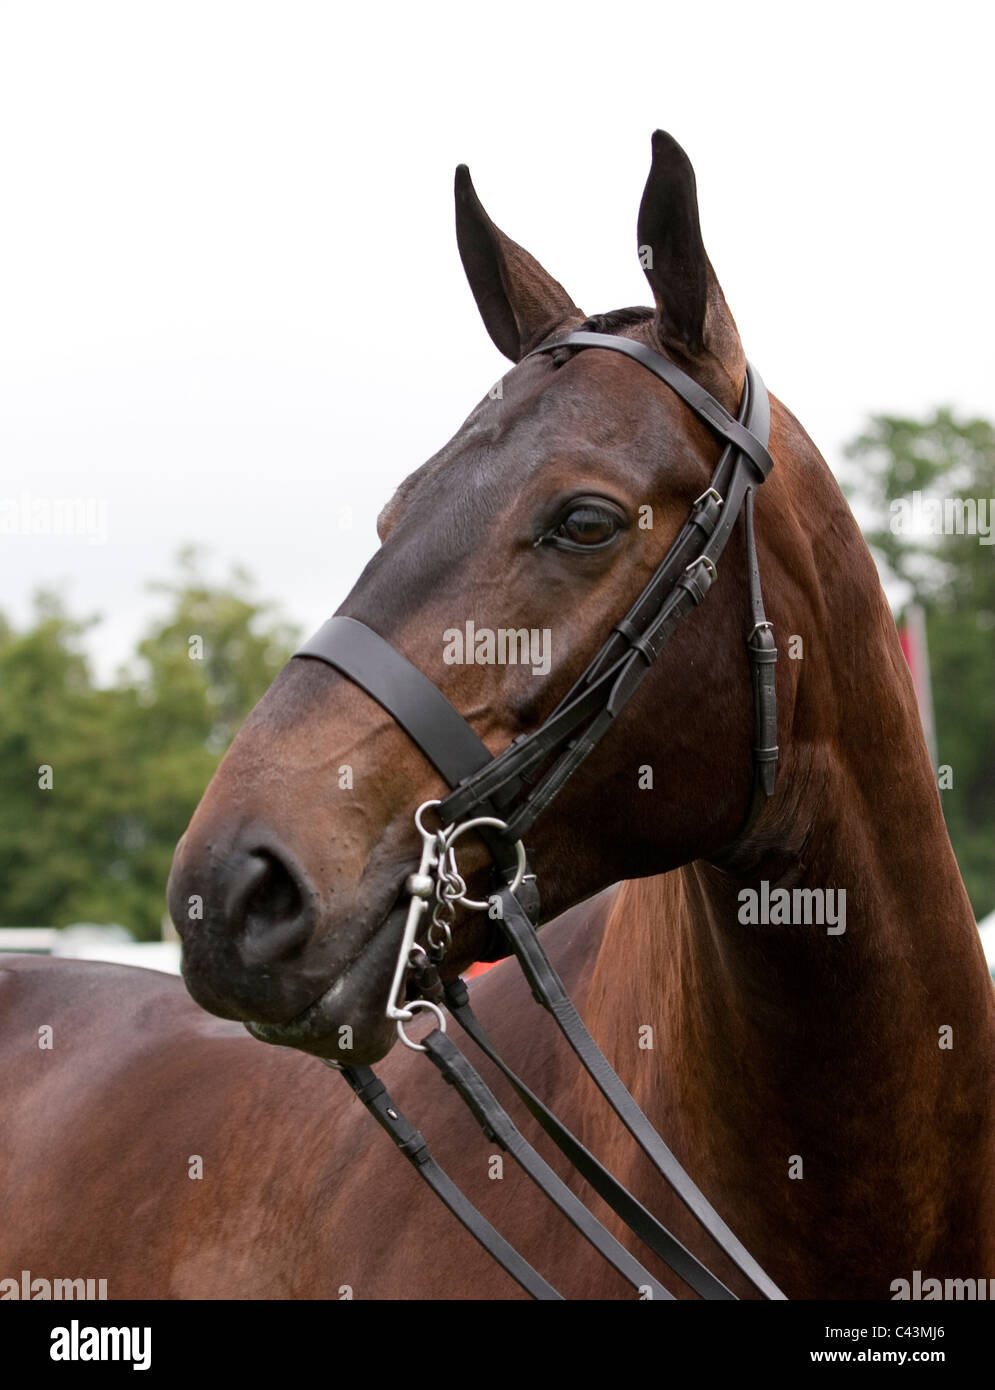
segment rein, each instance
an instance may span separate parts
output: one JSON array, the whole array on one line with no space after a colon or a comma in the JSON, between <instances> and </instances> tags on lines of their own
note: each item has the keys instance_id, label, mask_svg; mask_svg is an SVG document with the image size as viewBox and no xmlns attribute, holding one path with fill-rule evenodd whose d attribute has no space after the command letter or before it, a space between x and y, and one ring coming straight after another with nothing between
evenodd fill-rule
<instances>
[{"instance_id":1,"label":"rein","mask_svg":"<svg viewBox=\"0 0 995 1390\"><path fill-rule=\"evenodd\" d=\"M753 494L774 466L767 448L770 404L762 380L749 363L737 418L663 355L628 338L577 330L526 355L598 348L624 353L663 381L726 443L711 480L646 586L567 694L543 723L494 757L434 683L374 631L351 617L332 617L294 656L321 660L353 681L388 711L452 788L445 799L420 806L414 820L422 839L421 863L405 884L410 900L387 1009L407 1047L423 1052L461 1096L488 1138L510 1154L570 1222L643 1298L671 1300L674 1296L602 1225L523 1137L487 1085L447 1035L442 1001L473 1042L502 1072L526 1107L575 1168L646 1246L704 1299L735 1299L735 1295L693 1255L572 1135L499 1057L472 1011L462 978L443 985L437 971L449 947L456 906L487 912L504 941L499 954L515 953L537 1002L547 1010L612 1109L663 1178L754 1288L768 1300L786 1297L733 1234L662 1140L592 1039L538 940L539 903L522 838L612 726L681 622L707 595L740 512L744 513L750 628L746 639L754 697L753 784L743 835L774 788L778 752L774 670L777 652L762 601L753 519ZM431 1157L424 1137L405 1118L371 1069L329 1061L443 1202L497 1262L534 1298L553 1301L562 1297L488 1222ZM457 865L453 843L471 829L481 837L495 860L499 884L485 902L471 900ZM438 1025L418 1044L403 1029L419 1009L433 1013ZM421 819L433 807L444 828L430 832ZM434 898L424 947L416 939Z\"/></svg>"}]
</instances>

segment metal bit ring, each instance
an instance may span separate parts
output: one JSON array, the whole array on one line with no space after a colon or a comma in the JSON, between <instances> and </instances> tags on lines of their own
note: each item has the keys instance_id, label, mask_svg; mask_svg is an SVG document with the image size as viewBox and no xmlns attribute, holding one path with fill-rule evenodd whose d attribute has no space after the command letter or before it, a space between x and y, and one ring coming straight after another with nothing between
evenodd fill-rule
<instances>
[{"instance_id":1,"label":"metal bit ring","mask_svg":"<svg viewBox=\"0 0 995 1390\"><path fill-rule=\"evenodd\" d=\"M466 832L482 826L506 829L506 822L494 817L478 817L452 827L450 831L442 833L446 850L450 851L455 840ZM517 861L514 877L508 888L514 893L523 880L527 864L526 850L520 839L515 844ZM489 909L489 900L479 901L462 896L451 900L473 910L482 911Z\"/></svg>"}]
</instances>

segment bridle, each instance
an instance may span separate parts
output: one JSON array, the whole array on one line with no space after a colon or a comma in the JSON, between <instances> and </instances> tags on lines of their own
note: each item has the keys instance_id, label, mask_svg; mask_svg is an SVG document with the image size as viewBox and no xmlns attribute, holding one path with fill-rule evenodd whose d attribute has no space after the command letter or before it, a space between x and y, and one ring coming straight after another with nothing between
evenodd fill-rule
<instances>
[{"instance_id":1,"label":"bridle","mask_svg":"<svg viewBox=\"0 0 995 1390\"><path fill-rule=\"evenodd\" d=\"M627 1191L499 1058L474 1014L462 979L442 985L437 968L445 956L456 906L486 911L506 944L496 954L516 954L536 1000L550 1013L590 1076L654 1166L736 1266L766 1299L785 1298L689 1178L623 1085L587 1031L537 938L538 894L521 839L611 727L683 619L704 600L717 575L717 565L741 511L744 515L750 626L746 640L754 695L753 785L742 837L773 790L778 753L774 670L777 653L761 594L753 518L754 493L774 465L767 448L770 422L769 400L761 378L749 363L738 417L734 417L700 385L661 354L631 339L581 329L538 347L525 356L599 348L625 354L667 384L726 444L709 483L648 583L573 686L541 725L494 756L433 683L372 629L351 617L332 617L294 656L321 660L353 681L388 711L452 788L446 798L420 806L414 820L423 842L420 868L405 883L410 899L387 1009L406 1045L424 1052L460 1094L488 1137L512 1155L552 1202L645 1299L674 1297L602 1225L521 1135L488 1087L448 1036L442 1001L479 1048L499 1068L532 1115L574 1166L650 1249L704 1299L736 1297ZM422 1135L406 1120L370 1068L331 1062L444 1203L509 1274L536 1299L560 1299L560 1294L522 1258L468 1200L432 1158ZM486 902L471 900L457 866L454 843L471 830L479 834L495 859L497 882ZM418 1044L407 1038L403 1026L419 1008L434 1013L438 1025ZM442 828L430 831L423 820L432 807ZM424 946L416 940L433 898Z\"/></svg>"}]
</instances>

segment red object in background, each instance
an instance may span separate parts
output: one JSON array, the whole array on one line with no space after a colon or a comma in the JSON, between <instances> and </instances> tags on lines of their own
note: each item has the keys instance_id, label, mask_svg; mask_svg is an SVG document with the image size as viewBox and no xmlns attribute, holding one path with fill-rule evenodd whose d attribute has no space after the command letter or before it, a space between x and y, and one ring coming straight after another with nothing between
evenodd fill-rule
<instances>
[{"instance_id":1,"label":"red object in background","mask_svg":"<svg viewBox=\"0 0 995 1390\"><path fill-rule=\"evenodd\" d=\"M906 610L905 620L898 630L903 652L911 673L921 719L933 766L937 765L936 742L926 630L925 615L921 605L911 603Z\"/></svg>"},{"instance_id":2,"label":"red object in background","mask_svg":"<svg viewBox=\"0 0 995 1390\"><path fill-rule=\"evenodd\" d=\"M476 962L463 973L464 979L472 979L489 971L496 962Z\"/></svg>"}]
</instances>

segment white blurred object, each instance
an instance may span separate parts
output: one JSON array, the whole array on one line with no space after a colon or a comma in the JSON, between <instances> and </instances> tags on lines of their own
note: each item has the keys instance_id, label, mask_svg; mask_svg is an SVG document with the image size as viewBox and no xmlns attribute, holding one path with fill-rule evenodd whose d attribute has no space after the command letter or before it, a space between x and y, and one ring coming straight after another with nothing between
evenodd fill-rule
<instances>
[{"instance_id":1,"label":"white blurred object","mask_svg":"<svg viewBox=\"0 0 995 1390\"><path fill-rule=\"evenodd\" d=\"M46 927L0 927L0 952L40 954L48 955L53 953L60 933L58 929Z\"/></svg>"},{"instance_id":2,"label":"white blurred object","mask_svg":"<svg viewBox=\"0 0 995 1390\"><path fill-rule=\"evenodd\" d=\"M125 927L115 924L77 923L63 929L31 927L0 928L0 952L26 952L131 965L173 974L180 974L180 945L174 941L137 942Z\"/></svg>"},{"instance_id":3,"label":"white blurred object","mask_svg":"<svg viewBox=\"0 0 995 1390\"><path fill-rule=\"evenodd\" d=\"M989 969L995 978L995 910L978 922L978 928Z\"/></svg>"}]
</instances>

